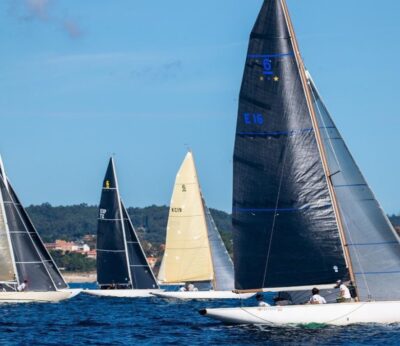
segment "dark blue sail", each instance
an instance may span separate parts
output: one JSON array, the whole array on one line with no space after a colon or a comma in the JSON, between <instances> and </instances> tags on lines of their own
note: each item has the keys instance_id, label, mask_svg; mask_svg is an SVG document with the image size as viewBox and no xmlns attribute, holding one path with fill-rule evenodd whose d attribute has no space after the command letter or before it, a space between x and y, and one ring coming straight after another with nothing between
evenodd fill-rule
<instances>
[{"instance_id":1,"label":"dark blue sail","mask_svg":"<svg viewBox=\"0 0 400 346\"><path fill-rule=\"evenodd\" d=\"M130 274L127 260L125 239L123 225L123 221L116 177L114 167L113 159L111 158L103 181L101 197L99 208L99 213L97 233L97 281L100 286L116 285L127 288L131 286Z\"/></svg>"},{"instance_id":2,"label":"dark blue sail","mask_svg":"<svg viewBox=\"0 0 400 346\"><path fill-rule=\"evenodd\" d=\"M113 160L111 157L103 183L99 212L97 240L97 268L98 282L101 287L115 286L119 288L148 289L159 288L157 284L125 207L120 198L116 174Z\"/></svg>"},{"instance_id":3,"label":"dark blue sail","mask_svg":"<svg viewBox=\"0 0 400 346\"><path fill-rule=\"evenodd\" d=\"M288 27L288 21L280 0L265 0L251 35L240 94L234 154L233 211L234 243L235 283L236 289L251 289L329 284L348 276L336 219L327 181L322 163L301 77Z\"/></svg>"}]
</instances>

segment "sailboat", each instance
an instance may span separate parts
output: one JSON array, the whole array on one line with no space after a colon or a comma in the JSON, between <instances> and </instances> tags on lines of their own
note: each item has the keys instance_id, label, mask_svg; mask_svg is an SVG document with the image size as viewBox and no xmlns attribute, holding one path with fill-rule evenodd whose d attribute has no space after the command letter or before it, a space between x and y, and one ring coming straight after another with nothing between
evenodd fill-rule
<instances>
[{"instance_id":1,"label":"sailboat","mask_svg":"<svg viewBox=\"0 0 400 346\"><path fill-rule=\"evenodd\" d=\"M231 292L234 288L234 274L232 261L221 238L210 212L205 203L199 184L198 177L192 152L188 151L177 174L170 206L167 230L166 247L158 277L160 283L168 285L178 285L183 283L201 286L205 289L194 291L180 291L176 292L166 291L155 295L165 298L188 299L232 299L245 298L253 295L253 293L241 295Z\"/></svg>"},{"instance_id":2,"label":"sailboat","mask_svg":"<svg viewBox=\"0 0 400 346\"><path fill-rule=\"evenodd\" d=\"M227 323L280 325L318 323L332 325L345 325L357 323L389 323L400 322L400 240L364 178L333 121L310 75L304 67L285 0L265 0L250 37L250 41L240 95L234 157L233 221L234 233L235 285L239 291L290 292L308 292L309 298L313 287L333 292L336 280L348 281L354 285L356 296L353 302L324 304L300 304L284 306L248 307L225 309L204 309L199 313Z\"/></svg>"},{"instance_id":3,"label":"sailboat","mask_svg":"<svg viewBox=\"0 0 400 346\"><path fill-rule=\"evenodd\" d=\"M38 233L22 205L6 175L2 160L0 156L0 303L56 302L74 297L82 290L78 289L70 289L65 281L51 256L45 247Z\"/></svg>"},{"instance_id":4,"label":"sailboat","mask_svg":"<svg viewBox=\"0 0 400 346\"><path fill-rule=\"evenodd\" d=\"M118 183L114 164L114 160L111 156L102 187L102 191L99 210L97 233L97 281L100 289L90 290L85 290L84 293L99 296L136 298L145 297L151 297L152 292L162 291L159 287L147 260L126 208L120 196Z\"/></svg>"}]
</instances>

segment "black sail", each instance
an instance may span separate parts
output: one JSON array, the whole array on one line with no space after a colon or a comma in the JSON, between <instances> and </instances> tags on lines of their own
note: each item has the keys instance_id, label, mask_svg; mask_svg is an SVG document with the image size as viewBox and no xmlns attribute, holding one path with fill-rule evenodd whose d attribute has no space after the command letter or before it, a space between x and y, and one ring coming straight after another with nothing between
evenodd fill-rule
<instances>
[{"instance_id":1,"label":"black sail","mask_svg":"<svg viewBox=\"0 0 400 346\"><path fill-rule=\"evenodd\" d=\"M48 270L48 265L44 263L40 247L38 247L34 239L37 235L26 223L25 216L21 214L21 207L19 201L17 206L13 197L16 197L14 193L10 194L11 188L9 184L7 187L2 174L0 177L0 189L4 205L5 213L7 219L8 227L16 270L17 280L19 284L27 279L26 291L53 291L57 289L55 284Z\"/></svg>"},{"instance_id":2,"label":"black sail","mask_svg":"<svg viewBox=\"0 0 400 346\"><path fill-rule=\"evenodd\" d=\"M99 213L97 233L97 281L100 286L114 284L124 287L131 287L131 282L127 259L123 223L116 176L115 173L113 160L111 157L103 183L101 198L99 208Z\"/></svg>"},{"instance_id":3,"label":"black sail","mask_svg":"<svg viewBox=\"0 0 400 346\"><path fill-rule=\"evenodd\" d=\"M62 289L69 288L65 281L58 268L45 246L25 209L23 207L10 182L8 180L8 186L10 195L17 210L26 228L29 233L31 239L34 244L36 249L52 280L57 289Z\"/></svg>"},{"instance_id":4,"label":"black sail","mask_svg":"<svg viewBox=\"0 0 400 346\"><path fill-rule=\"evenodd\" d=\"M134 228L132 224L126 209L122 202L121 202L123 214L126 236L130 270L132 279L132 287L136 289L151 289L158 288L157 282L149 265Z\"/></svg>"},{"instance_id":5,"label":"black sail","mask_svg":"<svg viewBox=\"0 0 400 346\"><path fill-rule=\"evenodd\" d=\"M280 0L265 0L251 35L240 94L234 153L233 211L235 284L236 289L251 289L329 284L348 275L332 203L315 135L282 4Z\"/></svg>"}]
</instances>

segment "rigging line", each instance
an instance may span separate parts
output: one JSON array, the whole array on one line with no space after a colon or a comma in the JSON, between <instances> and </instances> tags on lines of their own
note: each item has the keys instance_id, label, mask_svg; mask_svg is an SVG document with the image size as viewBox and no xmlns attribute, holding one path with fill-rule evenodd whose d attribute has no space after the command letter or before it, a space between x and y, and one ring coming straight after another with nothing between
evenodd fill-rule
<instances>
[{"instance_id":1,"label":"rigging line","mask_svg":"<svg viewBox=\"0 0 400 346\"><path fill-rule=\"evenodd\" d=\"M265 267L264 271L263 282L262 280L263 287L265 286L265 282L267 275L267 271L271 252L273 235L274 235L276 220L277 215L278 217L278 205L279 203L282 186L284 173L285 163L286 165L287 154L289 150L289 136L286 140L286 144L284 148L284 156L282 166L278 191L275 205L275 209L272 226L271 227L271 233L268 241L269 241L268 249Z\"/></svg>"}]
</instances>

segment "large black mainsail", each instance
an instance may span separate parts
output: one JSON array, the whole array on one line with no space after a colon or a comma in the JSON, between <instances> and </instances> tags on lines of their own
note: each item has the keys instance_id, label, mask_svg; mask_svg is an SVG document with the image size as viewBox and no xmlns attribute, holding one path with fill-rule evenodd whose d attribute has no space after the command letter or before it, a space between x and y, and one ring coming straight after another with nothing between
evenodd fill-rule
<instances>
[{"instance_id":1,"label":"large black mainsail","mask_svg":"<svg viewBox=\"0 0 400 346\"><path fill-rule=\"evenodd\" d=\"M356 287L360 301L400 299L400 250L399 239L372 193L339 133L322 101L312 80L304 68L286 5L284 0L265 0L250 37L250 41L240 96L234 156L233 219L236 287L240 289L279 288L286 289L333 283L338 279L351 279Z\"/></svg>"},{"instance_id":2,"label":"large black mainsail","mask_svg":"<svg viewBox=\"0 0 400 346\"><path fill-rule=\"evenodd\" d=\"M335 215L303 87L285 14L280 0L265 0L251 35L240 95L234 155L233 215L236 289L254 289L266 287L285 287L332 283L347 276L346 266Z\"/></svg>"},{"instance_id":3,"label":"large black mainsail","mask_svg":"<svg viewBox=\"0 0 400 346\"><path fill-rule=\"evenodd\" d=\"M6 230L8 234L10 247L9 251L11 255L13 263L15 285L27 281L26 291L53 291L68 287L53 260L44 245L39 235L25 210L21 204L15 192L7 178L1 163L0 165L0 185L2 208L5 212L2 216ZM12 285L2 287L6 289Z\"/></svg>"},{"instance_id":4,"label":"large black mainsail","mask_svg":"<svg viewBox=\"0 0 400 346\"><path fill-rule=\"evenodd\" d=\"M149 289L158 287L147 261L127 212L120 198L117 179L115 171L114 161L111 157L103 183L99 212L97 235L97 280L100 287L107 287L114 285L119 288Z\"/></svg>"}]
</instances>

